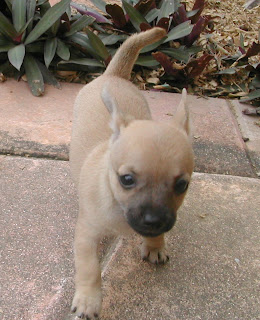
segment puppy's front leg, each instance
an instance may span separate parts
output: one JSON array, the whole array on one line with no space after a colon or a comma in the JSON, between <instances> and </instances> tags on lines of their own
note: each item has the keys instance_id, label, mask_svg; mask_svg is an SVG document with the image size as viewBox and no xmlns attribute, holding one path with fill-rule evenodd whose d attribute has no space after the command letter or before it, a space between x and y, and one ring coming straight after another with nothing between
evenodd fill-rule
<instances>
[{"instance_id":1,"label":"puppy's front leg","mask_svg":"<svg viewBox=\"0 0 260 320\"><path fill-rule=\"evenodd\" d=\"M80 318L85 318L90 319L98 317L101 309L101 272L99 263L97 250L99 241L99 239L90 227L87 227L85 223L78 219L75 236L75 263L76 271L75 282L76 290L72 304L71 311L76 313Z\"/></svg>"},{"instance_id":2,"label":"puppy's front leg","mask_svg":"<svg viewBox=\"0 0 260 320\"><path fill-rule=\"evenodd\" d=\"M157 264L162 263L162 264L166 263L169 259L169 257L167 254L166 248L165 247L164 234L161 235L156 237L145 237L143 238L143 242L141 248L141 255L142 259L150 261L152 263Z\"/></svg>"}]
</instances>

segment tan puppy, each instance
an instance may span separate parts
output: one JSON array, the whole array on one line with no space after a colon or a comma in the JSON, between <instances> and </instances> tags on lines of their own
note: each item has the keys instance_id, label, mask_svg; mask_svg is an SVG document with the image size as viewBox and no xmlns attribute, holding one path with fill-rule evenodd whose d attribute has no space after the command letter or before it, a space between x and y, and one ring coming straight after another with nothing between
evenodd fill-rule
<instances>
[{"instance_id":1,"label":"tan puppy","mask_svg":"<svg viewBox=\"0 0 260 320\"><path fill-rule=\"evenodd\" d=\"M139 90L128 81L134 63L141 48L164 37L166 32L160 28L155 28L132 36L120 47L104 74L83 88L76 98L70 158L72 174L78 189L79 197L79 213L75 236L76 291L72 305L72 311L82 318L98 317L101 307L101 273L97 253L97 248L101 238L110 234L126 234L135 231L144 237L141 252L142 258L154 263L165 263L168 259L164 243L164 233L170 230L175 223L177 211L183 201L193 170L193 155L189 135L189 120L186 104L186 91L183 92L183 99L173 120L164 123L153 121L147 103Z\"/></svg>"}]
</instances>

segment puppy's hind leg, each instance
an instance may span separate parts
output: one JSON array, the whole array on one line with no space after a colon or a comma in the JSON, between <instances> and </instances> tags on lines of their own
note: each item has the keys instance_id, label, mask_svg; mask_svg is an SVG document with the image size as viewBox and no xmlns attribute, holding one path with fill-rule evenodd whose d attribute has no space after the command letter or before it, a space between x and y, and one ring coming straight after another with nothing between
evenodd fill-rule
<instances>
[{"instance_id":1,"label":"puppy's hind leg","mask_svg":"<svg viewBox=\"0 0 260 320\"><path fill-rule=\"evenodd\" d=\"M152 263L157 264L162 264L166 263L169 259L169 257L167 254L166 248L165 247L164 234L161 235L156 237L145 237L143 238L143 242L141 246L141 256L143 260L146 260Z\"/></svg>"},{"instance_id":2,"label":"puppy's hind leg","mask_svg":"<svg viewBox=\"0 0 260 320\"><path fill-rule=\"evenodd\" d=\"M77 316L81 318L92 319L98 317L100 312L102 299L101 294L101 272L97 253L99 240L91 228L81 221L83 219L78 219L75 236L75 261L76 273L75 280L76 290L72 304L71 309L72 312L76 312Z\"/></svg>"}]
</instances>

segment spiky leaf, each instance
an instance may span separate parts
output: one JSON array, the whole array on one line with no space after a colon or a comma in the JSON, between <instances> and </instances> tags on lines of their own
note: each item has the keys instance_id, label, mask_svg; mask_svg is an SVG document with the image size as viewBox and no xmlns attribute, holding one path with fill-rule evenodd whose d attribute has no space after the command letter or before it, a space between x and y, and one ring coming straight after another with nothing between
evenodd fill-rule
<instances>
[{"instance_id":1,"label":"spiky leaf","mask_svg":"<svg viewBox=\"0 0 260 320\"><path fill-rule=\"evenodd\" d=\"M137 65L149 67L154 67L159 65L159 62L155 60L152 56L139 56L135 63Z\"/></svg>"},{"instance_id":2,"label":"spiky leaf","mask_svg":"<svg viewBox=\"0 0 260 320\"><path fill-rule=\"evenodd\" d=\"M101 58L105 61L108 59L109 59L110 55L107 49L98 36L96 35L88 29L86 31L90 42L92 46L92 47Z\"/></svg>"},{"instance_id":3,"label":"spiky leaf","mask_svg":"<svg viewBox=\"0 0 260 320\"><path fill-rule=\"evenodd\" d=\"M48 68L55 55L57 47L57 37L46 40L46 41L44 45L44 61L47 68Z\"/></svg>"},{"instance_id":4,"label":"spiky leaf","mask_svg":"<svg viewBox=\"0 0 260 320\"><path fill-rule=\"evenodd\" d=\"M26 4L27 14L27 21L31 20L30 21L30 22L27 28L28 33L30 33L32 29L33 25L33 18L35 13L36 5L36 1L34 0L27 0Z\"/></svg>"},{"instance_id":5,"label":"spiky leaf","mask_svg":"<svg viewBox=\"0 0 260 320\"><path fill-rule=\"evenodd\" d=\"M91 24L95 21L95 18L88 16L81 16L79 19L72 24L69 31L64 34L65 37L72 35L78 31L82 30L82 29Z\"/></svg>"},{"instance_id":6,"label":"spiky leaf","mask_svg":"<svg viewBox=\"0 0 260 320\"><path fill-rule=\"evenodd\" d=\"M20 70L21 66L23 63L24 58L25 54L25 47L23 43L12 48L8 51L8 58L11 64L18 70Z\"/></svg>"},{"instance_id":7,"label":"spiky leaf","mask_svg":"<svg viewBox=\"0 0 260 320\"><path fill-rule=\"evenodd\" d=\"M11 23L1 11L0 12L0 33L1 33L11 39L15 38L17 36L17 32L13 25Z\"/></svg>"},{"instance_id":8,"label":"spiky leaf","mask_svg":"<svg viewBox=\"0 0 260 320\"><path fill-rule=\"evenodd\" d=\"M122 0L123 6L125 10L129 16L131 22L136 30L140 32L141 31L140 26L141 23L147 23L146 19L142 16L140 12L138 11L132 6L124 0Z\"/></svg>"},{"instance_id":9,"label":"spiky leaf","mask_svg":"<svg viewBox=\"0 0 260 320\"><path fill-rule=\"evenodd\" d=\"M193 28L193 27L190 23L190 21L186 21L175 27L168 33L167 38L164 42L165 43L169 41L170 41L182 38L183 37L189 35Z\"/></svg>"},{"instance_id":10,"label":"spiky leaf","mask_svg":"<svg viewBox=\"0 0 260 320\"><path fill-rule=\"evenodd\" d=\"M37 60L36 61L36 62L38 66L43 77L44 83L46 83L52 85L60 90L61 86L60 84L54 76L46 67L46 66Z\"/></svg>"},{"instance_id":11,"label":"spiky leaf","mask_svg":"<svg viewBox=\"0 0 260 320\"><path fill-rule=\"evenodd\" d=\"M80 58L78 59L74 59L66 61L62 61L58 63L61 64L76 64L88 66L97 67L106 67L102 63L98 61L93 59L84 58Z\"/></svg>"},{"instance_id":12,"label":"spiky leaf","mask_svg":"<svg viewBox=\"0 0 260 320\"><path fill-rule=\"evenodd\" d=\"M58 38L57 45L57 54L61 59L65 60L69 60L70 56L70 51L68 47L69 46L65 46L67 45L59 39Z\"/></svg>"},{"instance_id":13,"label":"spiky leaf","mask_svg":"<svg viewBox=\"0 0 260 320\"><path fill-rule=\"evenodd\" d=\"M239 100L245 102L247 101L250 101L255 99L260 98L260 89L256 90L255 90L251 92L246 96L248 97L242 98Z\"/></svg>"},{"instance_id":14,"label":"spiky leaf","mask_svg":"<svg viewBox=\"0 0 260 320\"><path fill-rule=\"evenodd\" d=\"M71 36L66 39L71 44L74 46L78 47L80 50L86 53L86 52L93 56L94 58L99 59L99 56L92 46L88 37L86 34L79 32Z\"/></svg>"},{"instance_id":15,"label":"spiky leaf","mask_svg":"<svg viewBox=\"0 0 260 320\"><path fill-rule=\"evenodd\" d=\"M12 12L13 24L17 32L19 32L26 22L26 0L13 0L12 3Z\"/></svg>"},{"instance_id":16,"label":"spiky leaf","mask_svg":"<svg viewBox=\"0 0 260 320\"><path fill-rule=\"evenodd\" d=\"M166 18L170 16L172 13L176 12L180 4L180 1L178 0L163 0L161 6L160 11L158 15L158 20L157 20L158 22L161 18L166 17Z\"/></svg>"},{"instance_id":17,"label":"spiky leaf","mask_svg":"<svg viewBox=\"0 0 260 320\"><path fill-rule=\"evenodd\" d=\"M106 4L107 6L106 2L105 2L102 0L90 0L96 7L105 13L106 13Z\"/></svg>"},{"instance_id":18,"label":"spiky leaf","mask_svg":"<svg viewBox=\"0 0 260 320\"><path fill-rule=\"evenodd\" d=\"M42 74L38 65L36 61L33 56L29 54L25 56L24 63L25 71L28 83L32 93L35 96L39 96L43 95L44 91L44 83Z\"/></svg>"},{"instance_id":19,"label":"spiky leaf","mask_svg":"<svg viewBox=\"0 0 260 320\"><path fill-rule=\"evenodd\" d=\"M46 31L59 19L69 6L70 0L61 0L61 1L53 6L53 7L49 8L42 18L28 36L25 41L25 44L28 44L36 40Z\"/></svg>"}]
</instances>

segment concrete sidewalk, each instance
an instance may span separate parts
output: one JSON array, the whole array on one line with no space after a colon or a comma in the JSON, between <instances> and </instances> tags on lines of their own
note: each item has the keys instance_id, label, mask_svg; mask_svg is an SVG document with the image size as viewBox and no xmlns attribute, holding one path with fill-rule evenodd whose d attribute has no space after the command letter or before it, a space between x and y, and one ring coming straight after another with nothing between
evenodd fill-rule
<instances>
[{"instance_id":1,"label":"concrete sidewalk","mask_svg":"<svg viewBox=\"0 0 260 320\"><path fill-rule=\"evenodd\" d=\"M168 235L170 262L164 266L153 266L141 260L138 246L141 240L138 236L128 239L106 239L99 248L103 267L103 308L101 319L133 319L210 320L259 319L259 234L260 180L256 178L260 170L260 129L254 125L254 120L241 114L241 105L217 99L199 99L190 96L194 130L194 141L196 157L196 170L202 172L195 175L175 228ZM9 80L0 86L1 100L0 105L0 204L1 259L0 284L0 320L71 320L76 318L69 312L73 289L73 277L74 273L72 249L73 233L77 210L77 199L75 190L70 178L67 160L73 101L81 85L63 84L62 91L47 87L46 96L39 98L33 97L24 83ZM165 119L171 116L180 98L177 94L145 92L155 119ZM243 138L249 138L248 142L244 143Z\"/></svg>"}]
</instances>

